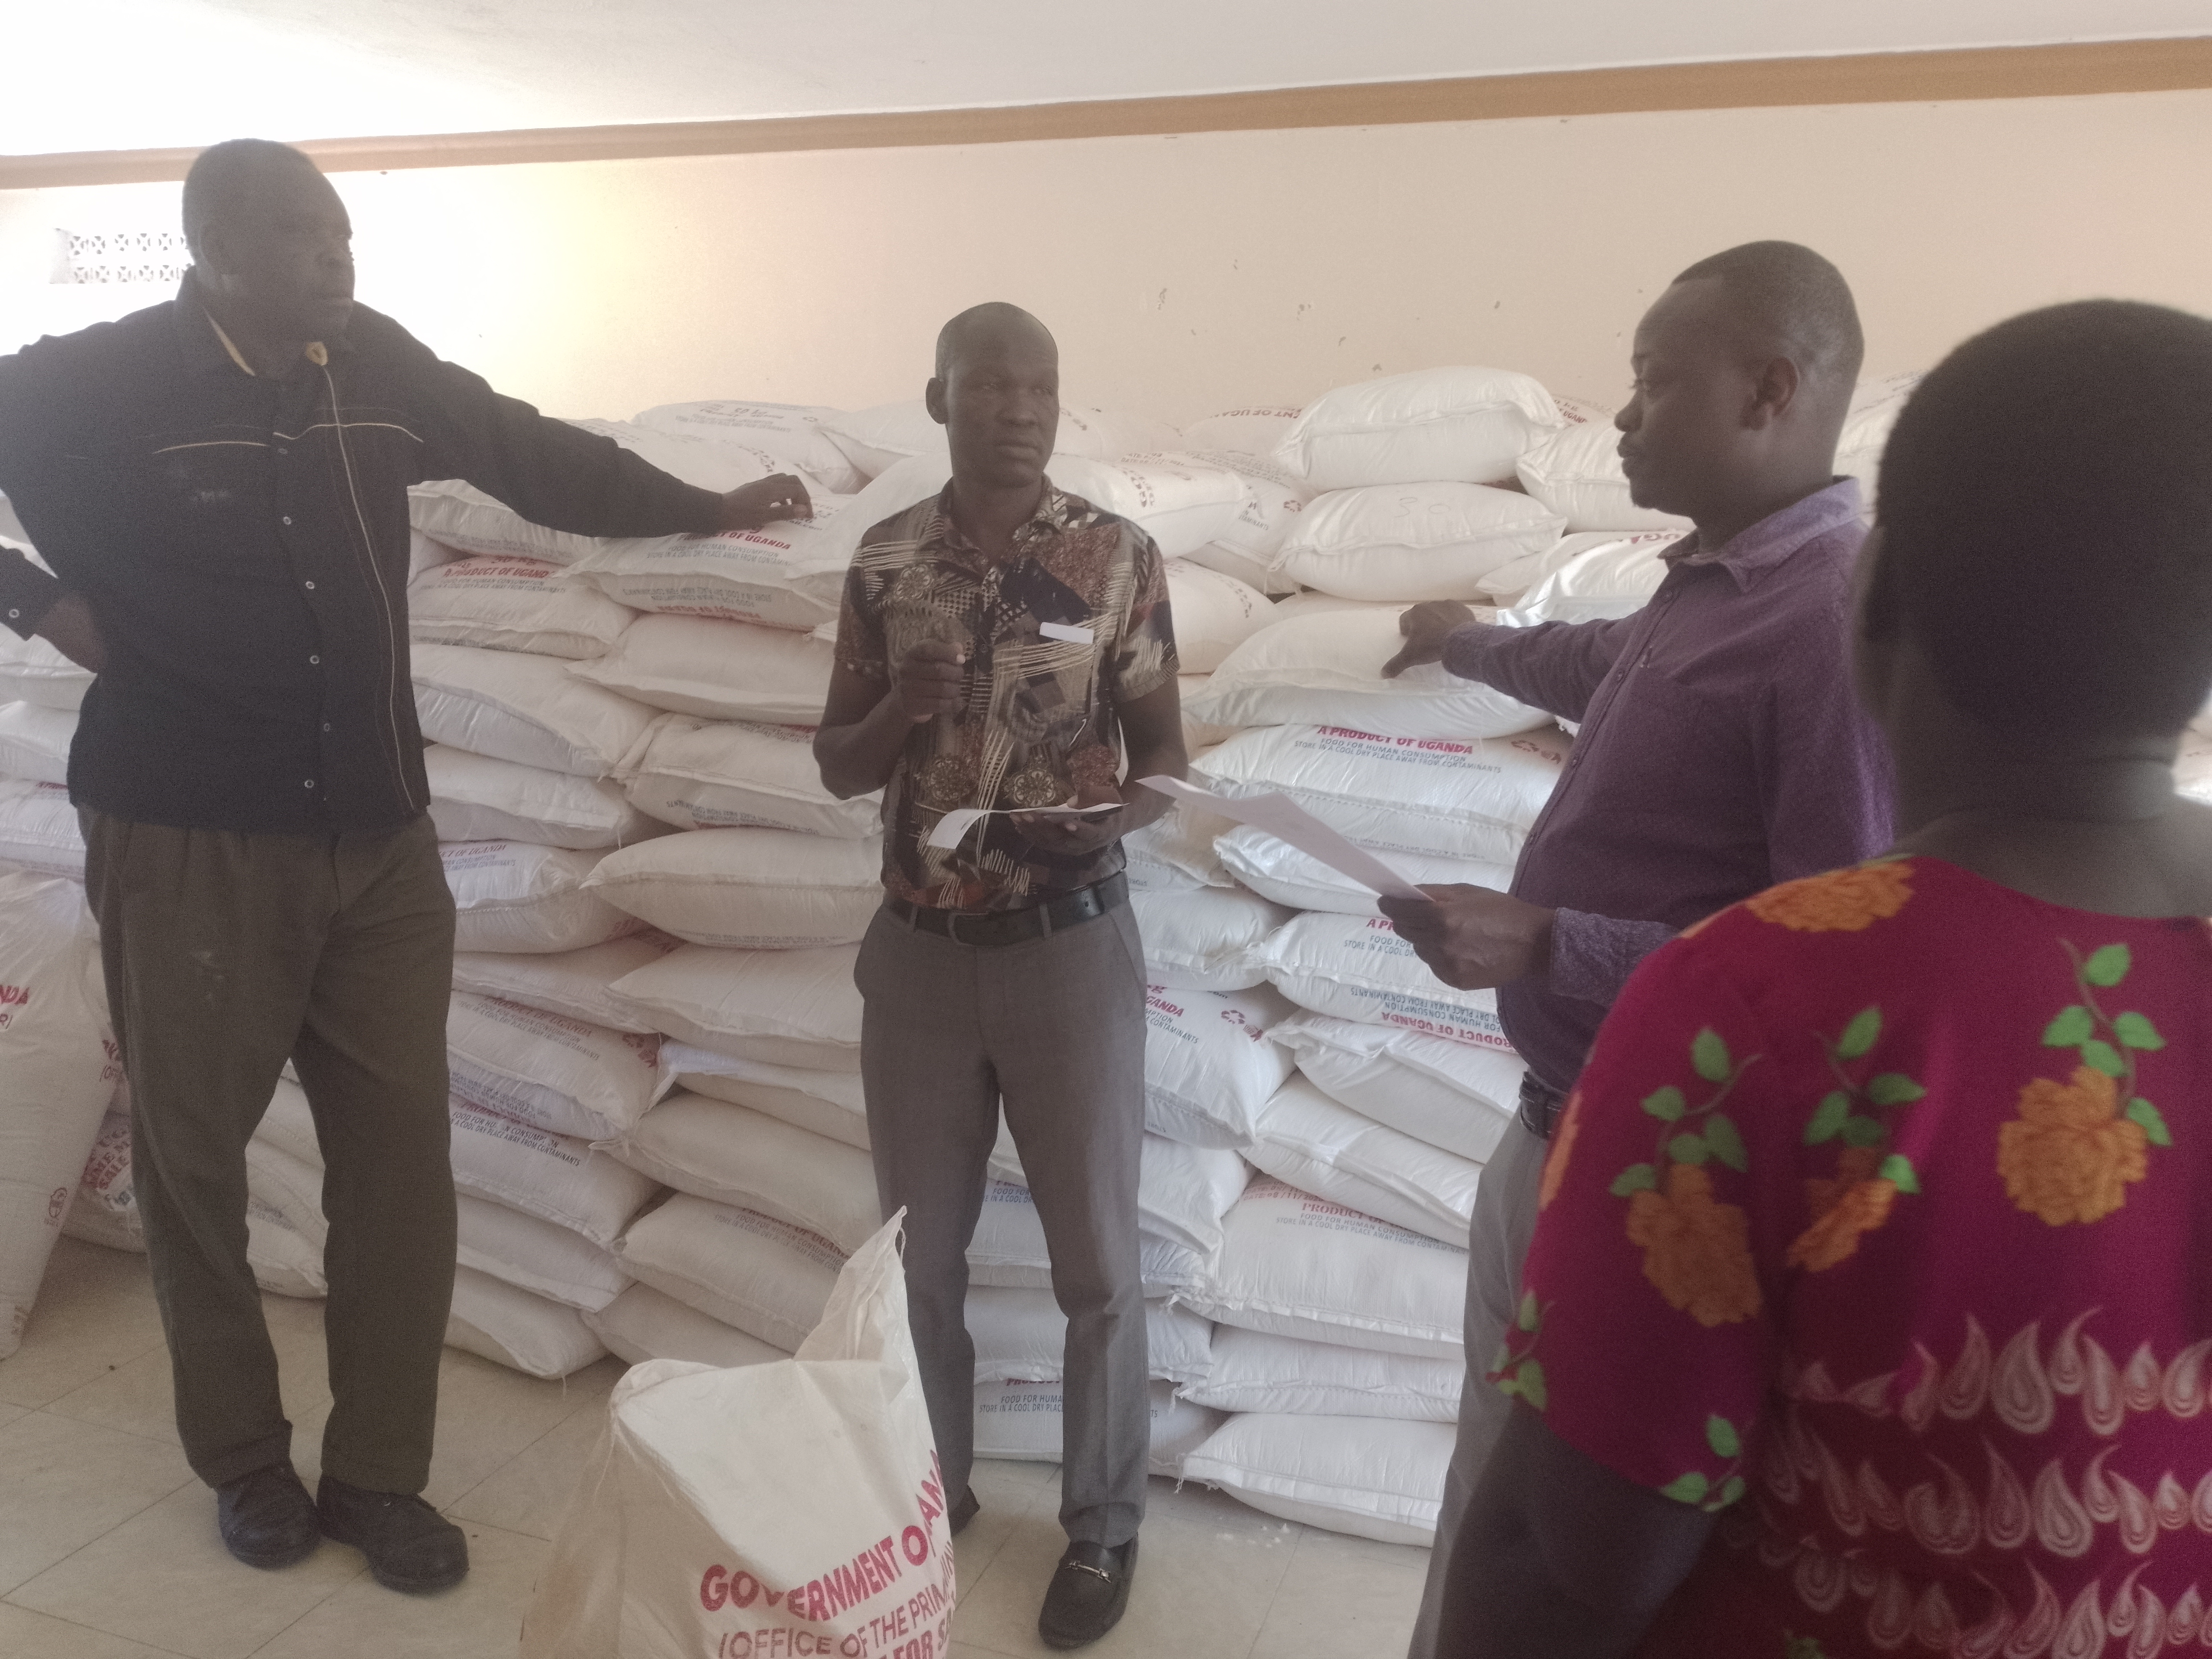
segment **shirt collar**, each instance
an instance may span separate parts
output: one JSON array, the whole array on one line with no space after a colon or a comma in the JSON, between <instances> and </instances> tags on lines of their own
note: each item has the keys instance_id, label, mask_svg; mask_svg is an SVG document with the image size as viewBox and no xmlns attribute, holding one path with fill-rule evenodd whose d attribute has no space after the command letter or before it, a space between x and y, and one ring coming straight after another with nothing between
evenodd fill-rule
<instances>
[{"instance_id":1,"label":"shirt collar","mask_svg":"<svg viewBox=\"0 0 2212 1659\"><path fill-rule=\"evenodd\" d=\"M1076 508L1076 500L1054 486L1048 475L1037 506L1030 519L1016 530L1012 539L1018 548L1036 538L1056 535L1079 527L1080 514ZM933 505L932 523L926 538L956 556L981 563L989 562L956 523L951 512L953 485L949 479Z\"/></svg>"},{"instance_id":2,"label":"shirt collar","mask_svg":"<svg viewBox=\"0 0 2212 1659\"><path fill-rule=\"evenodd\" d=\"M1741 589L1748 590L1759 578L1783 563L1807 544L1863 517L1863 491L1856 477L1837 477L1830 484L1746 528L1719 548L1708 552L1701 548L1695 531L1660 555L1672 567L1717 565L1730 572Z\"/></svg>"},{"instance_id":3,"label":"shirt collar","mask_svg":"<svg viewBox=\"0 0 2212 1659\"><path fill-rule=\"evenodd\" d=\"M205 306L197 289L196 278L188 272L179 292L175 312L179 342L190 365L204 372L226 372L231 367L250 377L261 378ZM303 354L308 362L318 368L326 366L333 353L346 349L343 340L307 343Z\"/></svg>"}]
</instances>

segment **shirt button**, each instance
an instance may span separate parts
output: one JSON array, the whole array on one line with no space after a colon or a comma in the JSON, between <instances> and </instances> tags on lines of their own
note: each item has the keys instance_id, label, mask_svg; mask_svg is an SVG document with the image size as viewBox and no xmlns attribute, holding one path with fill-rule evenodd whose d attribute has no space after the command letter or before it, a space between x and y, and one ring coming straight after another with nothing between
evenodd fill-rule
<instances>
[{"instance_id":1,"label":"shirt button","mask_svg":"<svg viewBox=\"0 0 2212 1659\"><path fill-rule=\"evenodd\" d=\"M21 613L20 609L10 609L8 614L10 620L20 619Z\"/></svg>"},{"instance_id":2,"label":"shirt button","mask_svg":"<svg viewBox=\"0 0 2212 1659\"><path fill-rule=\"evenodd\" d=\"M304 781L303 787L311 791L315 786L315 780L310 779Z\"/></svg>"},{"instance_id":3,"label":"shirt button","mask_svg":"<svg viewBox=\"0 0 2212 1659\"><path fill-rule=\"evenodd\" d=\"M319 654L311 654L308 659L311 665L319 665L320 659Z\"/></svg>"},{"instance_id":4,"label":"shirt button","mask_svg":"<svg viewBox=\"0 0 2212 1659\"><path fill-rule=\"evenodd\" d=\"M281 521L283 526L289 526L292 525L293 521L292 518L288 515L282 518Z\"/></svg>"},{"instance_id":5,"label":"shirt button","mask_svg":"<svg viewBox=\"0 0 2212 1659\"><path fill-rule=\"evenodd\" d=\"M325 720L322 724L321 730L327 734L332 730L331 723Z\"/></svg>"},{"instance_id":6,"label":"shirt button","mask_svg":"<svg viewBox=\"0 0 2212 1659\"><path fill-rule=\"evenodd\" d=\"M313 580L310 580L304 582L304 587L308 591L313 591L317 586Z\"/></svg>"}]
</instances>

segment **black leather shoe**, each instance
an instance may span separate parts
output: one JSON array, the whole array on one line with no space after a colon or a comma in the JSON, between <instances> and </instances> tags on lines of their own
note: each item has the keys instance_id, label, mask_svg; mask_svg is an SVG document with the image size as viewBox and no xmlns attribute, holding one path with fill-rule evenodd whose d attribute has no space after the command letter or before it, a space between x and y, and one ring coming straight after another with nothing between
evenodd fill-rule
<instances>
[{"instance_id":1,"label":"black leather shoe","mask_svg":"<svg viewBox=\"0 0 2212 1659\"><path fill-rule=\"evenodd\" d=\"M1103 1638L1121 1620L1127 1605L1137 1553L1137 1540L1133 1538L1116 1548L1087 1542L1073 1543L1064 1553L1046 1595L1038 1626L1041 1638L1050 1647L1065 1650L1085 1646Z\"/></svg>"},{"instance_id":2,"label":"black leather shoe","mask_svg":"<svg viewBox=\"0 0 2212 1659\"><path fill-rule=\"evenodd\" d=\"M389 1589L413 1595L449 1589L466 1575L469 1564L465 1534L418 1496L376 1492L323 1476L319 1487L317 1504L324 1533L334 1540L362 1549L375 1581Z\"/></svg>"},{"instance_id":3,"label":"black leather shoe","mask_svg":"<svg viewBox=\"0 0 2212 1659\"><path fill-rule=\"evenodd\" d=\"M980 1512L980 1502L971 1486L952 1508L948 1516L950 1534L957 1537Z\"/></svg>"},{"instance_id":4,"label":"black leather shoe","mask_svg":"<svg viewBox=\"0 0 2212 1659\"><path fill-rule=\"evenodd\" d=\"M217 1487L218 1525L225 1546L238 1560L258 1569L278 1569L296 1564L313 1553L320 1542L321 1532L315 1505L289 1462L270 1465Z\"/></svg>"}]
</instances>

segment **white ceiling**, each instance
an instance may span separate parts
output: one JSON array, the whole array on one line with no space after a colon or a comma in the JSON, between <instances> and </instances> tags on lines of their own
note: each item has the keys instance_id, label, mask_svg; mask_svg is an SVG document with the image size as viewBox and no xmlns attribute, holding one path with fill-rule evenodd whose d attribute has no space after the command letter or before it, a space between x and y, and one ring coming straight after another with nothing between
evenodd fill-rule
<instances>
[{"instance_id":1,"label":"white ceiling","mask_svg":"<svg viewBox=\"0 0 2212 1659\"><path fill-rule=\"evenodd\" d=\"M15 0L0 36L11 68L0 103L0 154L189 146L246 131L293 139L1004 105L1660 63L2212 33L2212 0L1834 0L1814 5L1765 0Z\"/></svg>"}]
</instances>

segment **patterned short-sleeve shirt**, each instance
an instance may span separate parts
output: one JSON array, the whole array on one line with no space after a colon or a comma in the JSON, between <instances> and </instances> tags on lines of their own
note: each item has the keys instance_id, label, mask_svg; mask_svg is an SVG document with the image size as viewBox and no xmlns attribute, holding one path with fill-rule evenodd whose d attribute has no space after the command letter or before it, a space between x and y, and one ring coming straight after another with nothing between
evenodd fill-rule
<instances>
[{"instance_id":1,"label":"patterned short-sleeve shirt","mask_svg":"<svg viewBox=\"0 0 2212 1659\"><path fill-rule=\"evenodd\" d=\"M985 817L952 848L931 848L927 839L946 812L961 808L1012 810L1062 805L1085 783L1112 785L1121 763L1120 708L1158 688L1179 672L1163 563L1153 541L1133 524L1054 488L1048 480L1036 514L1016 532L1012 559L988 559L951 522L949 490L887 519L866 533L848 573L836 652L842 667L888 684L892 665L917 643L937 639L969 647L963 707L915 726L884 792L884 884L892 895L926 907L974 911L1020 908L1104 879L1124 867L1119 843L1083 856L1058 856L1024 839L1004 817Z\"/></svg>"}]
</instances>

